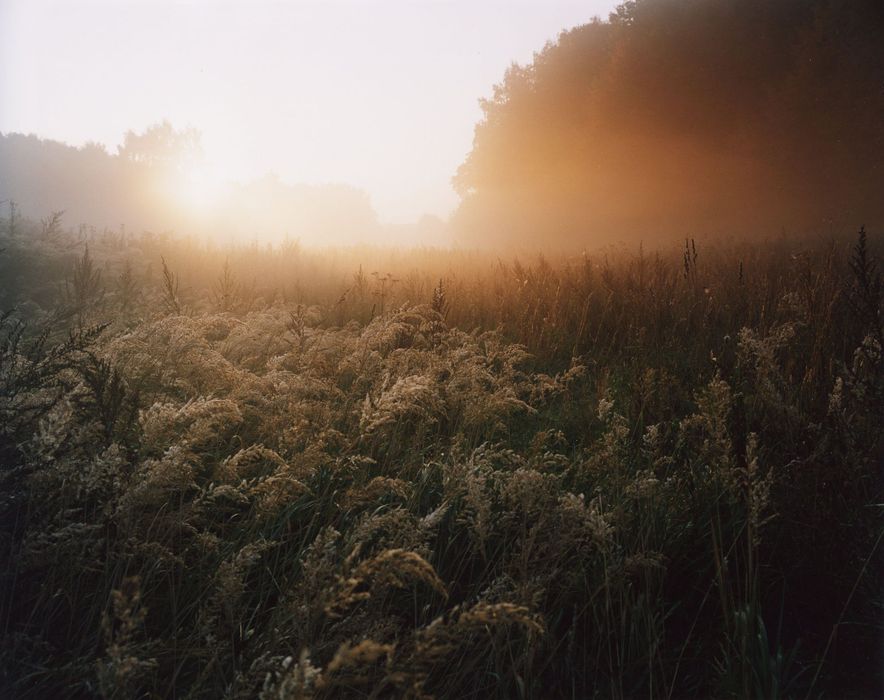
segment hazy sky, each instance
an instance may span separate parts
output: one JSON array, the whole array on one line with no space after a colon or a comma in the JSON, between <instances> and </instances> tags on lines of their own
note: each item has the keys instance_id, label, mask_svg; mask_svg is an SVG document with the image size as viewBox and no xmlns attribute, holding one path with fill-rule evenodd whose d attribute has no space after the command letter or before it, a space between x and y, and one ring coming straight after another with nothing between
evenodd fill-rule
<instances>
[{"instance_id":1,"label":"hazy sky","mask_svg":"<svg viewBox=\"0 0 884 700\"><path fill-rule=\"evenodd\" d=\"M612 11L617 0L566 1L402 0L187 2L180 0L120 0L97 2L33 0L0 0L0 132L24 132L77 144L96 140L114 150L126 131L167 119L177 127L197 126L211 167L224 179L248 179L272 171L288 182L341 182L365 188L383 221L405 222L425 212L446 216L458 201L449 180L470 149L474 124L480 117L478 98L489 95L511 61L523 63L561 31Z\"/></svg>"}]
</instances>

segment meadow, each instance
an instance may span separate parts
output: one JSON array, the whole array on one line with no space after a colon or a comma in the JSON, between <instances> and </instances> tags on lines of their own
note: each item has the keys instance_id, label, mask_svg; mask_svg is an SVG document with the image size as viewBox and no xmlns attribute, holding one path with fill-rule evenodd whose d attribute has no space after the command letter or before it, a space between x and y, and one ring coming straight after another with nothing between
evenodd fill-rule
<instances>
[{"instance_id":1,"label":"meadow","mask_svg":"<svg viewBox=\"0 0 884 700\"><path fill-rule=\"evenodd\" d=\"M307 249L297 245L220 247L169 236L64 230L58 220L22 221L0 238L0 696L17 698L474 698L873 697L882 693L882 492L884 379L879 240L862 233L826 239L732 243L689 240L675 249L614 248L577 256L518 256L453 250Z\"/></svg>"}]
</instances>

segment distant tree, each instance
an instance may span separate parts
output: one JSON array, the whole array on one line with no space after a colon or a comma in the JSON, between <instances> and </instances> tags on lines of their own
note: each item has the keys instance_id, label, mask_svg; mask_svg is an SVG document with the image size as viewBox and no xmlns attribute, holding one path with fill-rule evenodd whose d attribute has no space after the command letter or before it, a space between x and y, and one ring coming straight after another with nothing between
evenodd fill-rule
<instances>
[{"instance_id":1,"label":"distant tree","mask_svg":"<svg viewBox=\"0 0 884 700\"><path fill-rule=\"evenodd\" d=\"M18 206L15 200L10 200L8 203L9 208L8 229L8 233L10 237L16 237L18 230L18 224L20 220L20 215L18 212Z\"/></svg>"},{"instance_id":2,"label":"distant tree","mask_svg":"<svg viewBox=\"0 0 884 700\"><path fill-rule=\"evenodd\" d=\"M54 211L47 217L41 219L41 234L44 239L51 240L58 236L61 231L61 222L64 211Z\"/></svg>"},{"instance_id":3,"label":"distant tree","mask_svg":"<svg viewBox=\"0 0 884 700\"><path fill-rule=\"evenodd\" d=\"M118 149L118 154L125 162L142 164L152 168L177 169L199 160L203 154L199 130L192 128L176 130L167 120L149 127L139 134L130 130L125 135L123 144Z\"/></svg>"},{"instance_id":4,"label":"distant tree","mask_svg":"<svg viewBox=\"0 0 884 700\"><path fill-rule=\"evenodd\" d=\"M201 164L203 153L197 129L177 129L164 121L140 132L128 131L116 154L109 154L101 144L90 143L80 148L30 135L0 133L0 205L13 200L12 218L2 217L2 233L20 233L20 214L41 218L56 210L65 210L65 219L77 227L84 223L99 228L117 228L123 223L129 231L164 230L193 233L210 233L216 237L257 236L264 239L281 239L286 232L306 242L330 245L368 238L378 230L377 216L366 193L354 187L332 184L318 185L288 184L271 175L244 185L231 185L208 218L196 220L180 193L187 171Z\"/></svg>"}]
</instances>

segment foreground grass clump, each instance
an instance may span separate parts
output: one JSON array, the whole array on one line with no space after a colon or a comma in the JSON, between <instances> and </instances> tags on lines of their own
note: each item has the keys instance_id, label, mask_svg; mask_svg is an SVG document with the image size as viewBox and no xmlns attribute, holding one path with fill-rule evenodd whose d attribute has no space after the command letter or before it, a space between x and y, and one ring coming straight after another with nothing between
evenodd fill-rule
<instances>
[{"instance_id":1,"label":"foreground grass clump","mask_svg":"<svg viewBox=\"0 0 884 700\"><path fill-rule=\"evenodd\" d=\"M179 241L163 259L151 257L155 240L96 239L71 255L69 242L10 240L2 253L10 270L26 258L38 269L66 269L67 285L17 277L6 293L13 310L0 320L0 429L2 554L0 690L13 697L670 697L675 696L772 697L880 689L882 424L884 420L880 273L864 235L844 256L838 244L803 252L782 243L759 251L712 251L707 262L690 244L683 255L485 265L481 258L445 274L437 257L391 259L391 274L337 273L342 262L303 252L252 250L245 260L269 286L260 290L225 263L212 278Z\"/></svg>"}]
</instances>

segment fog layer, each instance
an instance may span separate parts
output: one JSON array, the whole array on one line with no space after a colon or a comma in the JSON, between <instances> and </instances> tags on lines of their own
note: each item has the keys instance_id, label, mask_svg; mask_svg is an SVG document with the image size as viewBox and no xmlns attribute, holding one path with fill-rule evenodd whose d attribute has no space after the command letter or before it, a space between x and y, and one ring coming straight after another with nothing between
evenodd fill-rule
<instances>
[{"instance_id":1,"label":"fog layer","mask_svg":"<svg viewBox=\"0 0 884 700\"><path fill-rule=\"evenodd\" d=\"M884 226L884 6L880 0L640 0L623 3L610 17L562 33L526 66L512 65L489 98L481 101L484 117L476 127L473 147L452 180L462 200L449 228L433 218L409 227L381 226L365 192L345 185L291 185L271 176L246 184L221 186L204 171L198 132L160 124L139 133L130 132L114 155L95 143L78 148L19 134L0 135L0 199L16 201L24 216L41 217L53 210L65 210L65 223L209 235L216 239L279 240L287 236L318 245L369 242L420 244L445 242L452 230L469 246L580 249L618 240L656 242L689 236L768 236L774 233L840 232Z\"/></svg>"},{"instance_id":2,"label":"fog layer","mask_svg":"<svg viewBox=\"0 0 884 700\"><path fill-rule=\"evenodd\" d=\"M376 214L365 191L343 185L288 185L272 174L246 184L217 182L203 167L199 136L195 130L178 131L165 122L138 133L130 132L115 155L96 143L77 148L59 142L18 134L0 135L0 198L16 202L22 215L37 217L56 209L64 211L64 221L70 225L87 224L101 228L162 231L209 236L217 240L235 239L277 241L287 237L314 244L333 244L377 240L380 231Z\"/></svg>"},{"instance_id":3,"label":"fog layer","mask_svg":"<svg viewBox=\"0 0 884 700\"><path fill-rule=\"evenodd\" d=\"M767 235L785 229L795 233L882 225L884 218L884 5L878 0L854 0L848 3L818 0L641 0L624 4L605 22L598 21L565 32L536 55L531 65L511 67L491 97L483 102L484 119L476 128L473 149L453 180L463 200L455 221L466 241L570 247L626 238L658 239L708 234Z\"/></svg>"}]
</instances>

